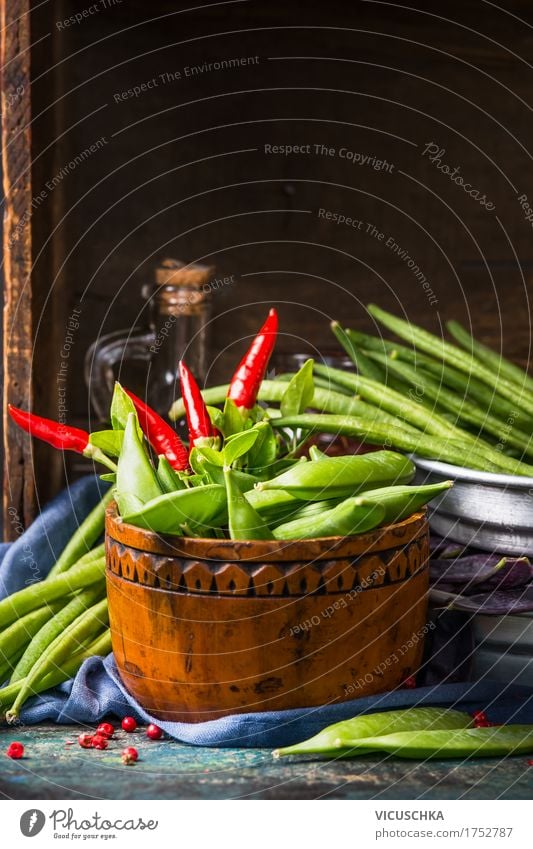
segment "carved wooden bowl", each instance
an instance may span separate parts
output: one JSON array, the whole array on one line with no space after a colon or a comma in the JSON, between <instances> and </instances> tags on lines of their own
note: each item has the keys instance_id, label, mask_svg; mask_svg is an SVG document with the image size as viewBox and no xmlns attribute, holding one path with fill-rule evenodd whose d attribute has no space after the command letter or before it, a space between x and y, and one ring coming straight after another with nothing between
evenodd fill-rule
<instances>
[{"instance_id":1,"label":"carved wooden bowl","mask_svg":"<svg viewBox=\"0 0 533 849\"><path fill-rule=\"evenodd\" d=\"M296 708L346 700L392 689L417 670L421 658L426 620L428 579L428 528L425 513L418 513L404 521L360 536L284 542L199 539L163 536L123 523L112 503L106 513L107 586L113 649L120 675L127 689L148 712L161 719L192 722L209 720L233 713Z\"/></svg>"}]
</instances>

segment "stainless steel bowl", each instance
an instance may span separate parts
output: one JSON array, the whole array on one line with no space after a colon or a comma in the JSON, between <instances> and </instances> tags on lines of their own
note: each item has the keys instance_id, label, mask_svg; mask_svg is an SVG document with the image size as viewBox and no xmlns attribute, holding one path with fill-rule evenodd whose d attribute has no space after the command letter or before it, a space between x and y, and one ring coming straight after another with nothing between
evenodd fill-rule
<instances>
[{"instance_id":1,"label":"stainless steel bowl","mask_svg":"<svg viewBox=\"0 0 533 849\"><path fill-rule=\"evenodd\" d=\"M430 524L433 531L449 539L491 551L528 555L533 555L533 478L502 474L485 473L412 455L412 459L417 468L416 483L432 483L450 479L454 481L454 486L429 505Z\"/></svg>"},{"instance_id":2,"label":"stainless steel bowl","mask_svg":"<svg viewBox=\"0 0 533 849\"><path fill-rule=\"evenodd\" d=\"M530 685L533 678L533 613L517 615L493 616L479 614L472 618L475 646L472 673L474 680L484 679L517 684ZM527 597L533 599L533 586L525 592Z\"/></svg>"}]
</instances>

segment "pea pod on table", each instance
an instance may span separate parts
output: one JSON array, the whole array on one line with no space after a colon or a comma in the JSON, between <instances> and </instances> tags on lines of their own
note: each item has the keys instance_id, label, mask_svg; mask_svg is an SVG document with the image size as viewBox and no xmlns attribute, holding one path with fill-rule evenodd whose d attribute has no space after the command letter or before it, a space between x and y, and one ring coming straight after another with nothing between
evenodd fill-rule
<instances>
[{"instance_id":1,"label":"pea pod on table","mask_svg":"<svg viewBox=\"0 0 533 849\"><path fill-rule=\"evenodd\" d=\"M275 757L288 755L313 754L341 755L343 750L354 745L359 739L371 737L375 738L393 732L464 729L472 726L472 717L467 713L444 708L424 707L381 712L361 715L330 725L317 734L301 743L279 749L274 752Z\"/></svg>"},{"instance_id":2,"label":"pea pod on table","mask_svg":"<svg viewBox=\"0 0 533 849\"><path fill-rule=\"evenodd\" d=\"M342 738L342 746L353 750L353 757L371 752L385 752L403 758L421 760L434 759L497 757L533 753L533 725L509 725L507 726L466 728L455 730L423 730L398 732L377 737L364 738L353 741Z\"/></svg>"}]
</instances>

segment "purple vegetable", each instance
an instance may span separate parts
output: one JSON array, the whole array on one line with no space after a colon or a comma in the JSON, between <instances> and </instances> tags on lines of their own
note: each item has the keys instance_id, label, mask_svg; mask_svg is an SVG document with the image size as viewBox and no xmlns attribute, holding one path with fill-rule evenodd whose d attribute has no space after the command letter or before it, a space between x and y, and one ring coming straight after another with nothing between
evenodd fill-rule
<instances>
[{"instance_id":1,"label":"purple vegetable","mask_svg":"<svg viewBox=\"0 0 533 849\"><path fill-rule=\"evenodd\" d=\"M533 568L530 562L526 557L521 558L506 558L503 566L497 570L477 587L482 591L494 589L509 589L517 587L522 587L530 582L533 578Z\"/></svg>"},{"instance_id":2,"label":"purple vegetable","mask_svg":"<svg viewBox=\"0 0 533 849\"><path fill-rule=\"evenodd\" d=\"M458 559L452 562L436 560L430 562L430 579L434 588L441 590L470 595L474 592L488 592L495 589L504 589L527 585L533 578L533 568L527 558L518 558L502 557L498 555L474 555Z\"/></svg>"},{"instance_id":3,"label":"purple vegetable","mask_svg":"<svg viewBox=\"0 0 533 849\"><path fill-rule=\"evenodd\" d=\"M434 535L430 535L430 554L432 558L438 556L439 559L454 558L459 556L466 551L465 545L463 544L453 542L449 543L443 538Z\"/></svg>"},{"instance_id":4,"label":"purple vegetable","mask_svg":"<svg viewBox=\"0 0 533 849\"><path fill-rule=\"evenodd\" d=\"M506 560L502 555L482 554L475 554L453 560L435 559L430 559L430 579L432 583L444 582L448 584L467 585L485 580L491 576L496 568Z\"/></svg>"},{"instance_id":5,"label":"purple vegetable","mask_svg":"<svg viewBox=\"0 0 533 849\"><path fill-rule=\"evenodd\" d=\"M467 597L457 597L450 606L452 609L481 614L503 615L533 612L533 595L522 589L514 589L505 591L496 591L489 593L483 593Z\"/></svg>"}]
</instances>

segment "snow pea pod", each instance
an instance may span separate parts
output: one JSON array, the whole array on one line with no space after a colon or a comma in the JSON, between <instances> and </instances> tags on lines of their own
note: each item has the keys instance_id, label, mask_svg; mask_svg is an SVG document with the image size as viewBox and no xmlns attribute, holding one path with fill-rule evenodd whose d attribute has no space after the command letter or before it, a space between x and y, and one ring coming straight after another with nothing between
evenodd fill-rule
<instances>
[{"instance_id":1,"label":"snow pea pod","mask_svg":"<svg viewBox=\"0 0 533 849\"><path fill-rule=\"evenodd\" d=\"M260 482L257 486L258 490L283 489L304 500L324 500L336 497L347 497L361 491L394 484L409 482L414 475L415 467L409 459L399 453L384 450L362 455L349 455L326 458L296 465L270 481Z\"/></svg>"},{"instance_id":2,"label":"snow pea pod","mask_svg":"<svg viewBox=\"0 0 533 849\"><path fill-rule=\"evenodd\" d=\"M150 462L140 438L137 418L136 414L131 412L128 416L121 453L118 462L115 495L121 516L138 511L145 503L153 500L162 494L162 490L159 484L155 471Z\"/></svg>"},{"instance_id":3,"label":"snow pea pod","mask_svg":"<svg viewBox=\"0 0 533 849\"><path fill-rule=\"evenodd\" d=\"M158 456L157 476L158 482L163 493L169 493L185 489L187 487L173 468L164 454Z\"/></svg>"},{"instance_id":4,"label":"snow pea pod","mask_svg":"<svg viewBox=\"0 0 533 849\"><path fill-rule=\"evenodd\" d=\"M375 737L390 733L429 730L449 730L467 728L472 725L472 718L468 713L443 708L425 707L398 710L362 715L330 725L317 734L301 743L279 749L273 753L275 757L297 754L332 754L339 757L340 749L350 747L360 738Z\"/></svg>"},{"instance_id":5,"label":"snow pea pod","mask_svg":"<svg viewBox=\"0 0 533 849\"><path fill-rule=\"evenodd\" d=\"M343 737L339 745L352 749L354 758L363 753L383 751L407 759L434 759L494 757L523 754L533 752L533 725L511 725L507 726L466 728L454 730L420 730L399 732L380 736L363 738L352 741Z\"/></svg>"},{"instance_id":6,"label":"snow pea pod","mask_svg":"<svg viewBox=\"0 0 533 849\"><path fill-rule=\"evenodd\" d=\"M265 521L252 506L240 490L233 472L226 466L224 473L226 485L230 538L236 540L261 540L274 538Z\"/></svg>"},{"instance_id":7,"label":"snow pea pod","mask_svg":"<svg viewBox=\"0 0 533 849\"><path fill-rule=\"evenodd\" d=\"M361 499L366 504L373 502L381 504L385 509L384 523L391 523L401 521L419 510L434 498L454 485L452 481L446 481L441 483L417 486L400 486L384 487L376 490L366 491L362 494Z\"/></svg>"},{"instance_id":8,"label":"snow pea pod","mask_svg":"<svg viewBox=\"0 0 533 849\"><path fill-rule=\"evenodd\" d=\"M223 466L210 462L196 447L191 452L190 459L191 465L194 471L198 474L206 475L210 482L225 486ZM238 469L234 469L234 475L242 492L246 492L252 489L259 479L253 475Z\"/></svg>"},{"instance_id":9,"label":"snow pea pod","mask_svg":"<svg viewBox=\"0 0 533 849\"><path fill-rule=\"evenodd\" d=\"M303 505L302 501L291 494L284 490L260 490L256 488L245 493L245 498L259 514L270 522L292 514L297 509Z\"/></svg>"},{"instance_id":10,"label":"snow pea pod","mask_svg":"<svg viewBox=\"0 0 533 849\"><path fill-rule=\"evenodd\" d=\"M203 486L187 489L161 495L143 505L141 509L127 514L123 516L124 521L144 529L162 533L182 535L183 531L182 525L190 522L195 526L202 526L207 530L212 528L214 522L224 521L224 509L226 502L226 492L223 486L216 484L210 484Z\"/></svg>"},{"instance_id":11,"label":"snow pea pod","mask_svg":"<svg viewBox=\"0 0 533 849\"><path fill-rule=\"evenodd\" d=\"M273 532L275 538L281 540L319 538L335 536L347 536L366 532L376 527L384 522L385 510L381 504L371 501L365 504L364 497L357 496L352 498L347 498L335 507L318 515L313 515L291 521L278 526Z\"/></svg>"}]
</instances>

